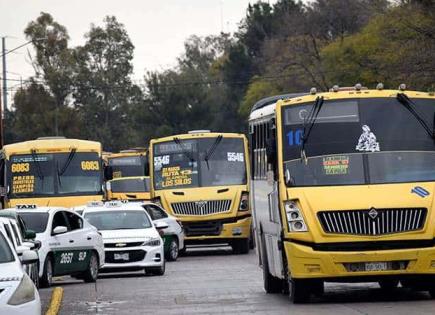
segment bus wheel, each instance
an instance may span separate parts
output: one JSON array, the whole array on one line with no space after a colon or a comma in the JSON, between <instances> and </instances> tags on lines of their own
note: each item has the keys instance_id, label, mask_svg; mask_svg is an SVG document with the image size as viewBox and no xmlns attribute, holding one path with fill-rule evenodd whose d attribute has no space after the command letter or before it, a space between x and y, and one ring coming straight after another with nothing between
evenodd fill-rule
<instances>
[{"instance_id":1,"label":"bus wheel","mask_svg":"<svg viewBox=\"0 0 435 315\"><path fill-rule=\"evenodd\" d=\"M249 251L249 240L248 238L246 239L236 239L231 242L231 244L233 251L234 254L247 254Z\"/></svg>"},{"instance_id":2,"label":"bus wheel","mask_svg":"<svg viewBox=\"0 0 435 315\"><path fill-rule=\"evenodd\" d=\"M309 302L312 288L313 290L313 285L306 280L296 279L291 279L293 280L289 280L289 296L291 301L296 304Z\"/></svg>"},{"instance_id":3,"label":"bus wheel","mask_svg":"<svg viewBox=\"0 0 435 315\"><path fill-rule=\"evenodd\" d=\"M399 284L399 280L389 279L383 279L385 280L381 280L378 282L381 289L385 291L391 291L395 289L398 285Z\"/></svg>"},{"instance_id":4,"label":"bus wheel","mask_svg":"<svg viewBox=\"0 0 435 315\"><path fill-rule=\"evenodd\" d=\"M283 284L282 280L278 278L271 275L269 271L268 260L266 254L266 250L264 244L262 246L262 252L263 254L261 259L263 263L263 272L264 290L268 293L280 293L282 290Z\"/></svg>"},{"instance_id":5,"label":"bus wheel","mask_svg":"<svg viewBox=\"0 0 435 315\"><path fill-rule=\"evenodd\" d=\"M252 226L251 226L250 230L249 245L249 249L253 250L254 248L255 250L255 236Z\"/></svg>"}]
</instances>

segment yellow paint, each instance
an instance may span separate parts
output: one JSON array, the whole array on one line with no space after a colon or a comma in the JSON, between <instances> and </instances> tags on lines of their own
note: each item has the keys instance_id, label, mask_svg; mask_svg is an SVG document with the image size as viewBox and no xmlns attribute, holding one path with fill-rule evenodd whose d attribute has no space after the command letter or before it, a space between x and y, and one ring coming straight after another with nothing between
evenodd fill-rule
<instances>
[{"instance_id":1,"label":"yellow paint","mask_svg":"<svg viewBox=\"0 0 435 315\"><path fill-rule=\"evenodd\" d=\"M52 294L50 302L48 309L45 314L46 315L56 315L58 314L60 310L64 292L64 289L61 287L55 287L52 292Z\"/></svg>"}]
</instances>

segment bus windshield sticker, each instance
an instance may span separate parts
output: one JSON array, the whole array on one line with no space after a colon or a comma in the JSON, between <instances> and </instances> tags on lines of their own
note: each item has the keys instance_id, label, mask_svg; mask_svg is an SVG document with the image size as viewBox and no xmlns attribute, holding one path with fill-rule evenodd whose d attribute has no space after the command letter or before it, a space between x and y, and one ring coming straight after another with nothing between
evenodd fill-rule
<instances>
[{"instance_id":1,"label":"bus windshield sticker","mask_svg":"<svg viewBox=\"0 0 435 315\"><path fill-rule=\"evenodd\" d=\"M341 156L333 156L323 157L323 168L325 172L325 175L347 175L349 170L349 160L350 160L349 156L343 155L339 155Z\"/></svg>"},{"instance_id":2,"label":"bus windshield sticker","mask_svg":"<svg viewBox=\"0 0 435 315\"><path fill-rule=\"evenodd\" d=\"M180 166L177 166L173 167L168 167L162 168L162 170L161 174L163 179L162 184L162 188L177 186L189 185L192 184L192 175L194 172L190 169L183 169L182 170Z\"/></svg>"},{"instance_id":3,"label":"bus windshield sticker","mask_svg":"<svg viewBox=\"0 0 435 315\"><path fill-rule=\"evenodd\" d=\"M376 152L380 151L380 146L374 133L373 133L368 125L363 125L362 128L363 132L360 136L356 148L357 151L370 152Z\"/></svg>"},{"instance_id":4,"label":"bus windshield sticker","mask_svg":"<svg viewBox=\"0 0 435 315\"><path fill-rule=\"evenodd\" d=\"M34 176L13 176L12 179L12 194L28 193L32 193L34 190L35 180Z\"/></svg>"},{"instance_id":5,"label":"bus windshield sticker","mask_svg":"<svg viewBox=\"0 0 435 315\"><path fill-rule=\"evenodd\" d=\"M227 152L227 160L230 162L244 162L244 157L243 153L229 152Z\"/></svg>"}]
</instances>

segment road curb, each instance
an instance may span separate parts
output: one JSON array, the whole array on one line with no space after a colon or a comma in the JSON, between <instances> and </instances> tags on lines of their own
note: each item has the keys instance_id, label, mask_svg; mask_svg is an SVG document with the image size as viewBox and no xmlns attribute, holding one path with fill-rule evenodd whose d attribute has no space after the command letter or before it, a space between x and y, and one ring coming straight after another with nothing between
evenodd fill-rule
<instances>
[{"instance_id":1,"label":"road curb","mask_svg":"<svg viewBox=\"0 0 435 315\"><path fill-rule=\"evenodd\" d=\"M48 309L45 314L46 315L56 315L59 313L61 305L64 292L63 288L61 287L55 287L52 292L52 294L50 302Z\"/></svg>"}]
</instances>

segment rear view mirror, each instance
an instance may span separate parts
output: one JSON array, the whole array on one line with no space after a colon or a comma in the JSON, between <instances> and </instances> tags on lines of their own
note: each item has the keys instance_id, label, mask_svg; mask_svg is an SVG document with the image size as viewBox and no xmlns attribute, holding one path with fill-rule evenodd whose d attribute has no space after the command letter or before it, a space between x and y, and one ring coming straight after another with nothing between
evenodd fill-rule
<instances>
[{"instance_id":1,"label":"rear view mirror","mask_svg":"<svg viewBox=\"0 0 435 315\"><path fill-rule=\"evenodd\" d=\"M53 233L54 235L66 233L67 231L67 227L63 226L58 226L53 229Z\"/></svg>"},{"instance_id":2,"label":"rear view mirror","mask_svg":"<svg viewBox=\"0 0 435 315\"><path fill-rule=\"evenodd\" d=\"M33 264L38 262L39 260L38 254L34 251L30 250L27 250L23 252L21 259L22 264Z\"/></svg>"}]
</instances>

